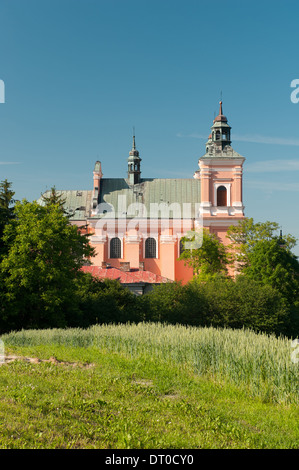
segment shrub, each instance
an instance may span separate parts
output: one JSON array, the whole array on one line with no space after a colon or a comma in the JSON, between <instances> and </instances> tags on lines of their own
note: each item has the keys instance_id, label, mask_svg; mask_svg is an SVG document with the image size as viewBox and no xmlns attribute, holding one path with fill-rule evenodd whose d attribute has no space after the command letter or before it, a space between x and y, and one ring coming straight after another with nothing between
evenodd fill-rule
<instances>
[{"instance_id":1,"label":"shrub","mask_svg":"<svg viewBox=\"0 0 299 470\"><path fill-rule=\"evenodd\" d=\"M89 274L85 273L78 282L77 298L78 306L78 311L77 318L68 320L69 326L78 326L85 327L97 323L121 323L138 321L140 317L138 298L126 288L121 285L118 281L106 279L100 279L93 277Z\"/></svg>"},{"instance_id":2,"label":"shrub","mask_svg":"<svg viewBox=\"0 0 299 470\"><path fill-rule=\"evenodd\" d=\"M291 335L291 310L285 298L276 290L270 286L260 284L243 276L238 277L236 281L220 276L212 278L207 282L199 282L195 279L184 286L179 283L165 284L155 288L152 293L147 295L147 314L145 320L200 326L227 327L236 329L245 327L257 331L279 335Z\"/></svg>"}]
</instances>

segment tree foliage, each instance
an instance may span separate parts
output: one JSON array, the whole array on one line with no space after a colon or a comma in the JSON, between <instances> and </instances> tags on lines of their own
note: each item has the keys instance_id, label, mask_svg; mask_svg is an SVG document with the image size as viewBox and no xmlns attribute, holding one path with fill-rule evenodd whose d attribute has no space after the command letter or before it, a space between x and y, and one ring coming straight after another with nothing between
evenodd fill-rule
<instances>
[{"instance_id":1,"label":"tree foliage","mask_svg":"<svg viewBox=\"0 0 299 470\"><path fill-rule=\"evenodd\" d=\"M192 242L195 237L195 233L193 238L183 237L182 241L184 249L179 259L184 260L188 265L192 267L199 280L206 280L214 276L222 275L227 276L228 273L227 268L229 261L229 254L225 247L213 233L211 233L206 229L202 229L202 235L201 246L194 248L192 248ZM187 247L191 244L191 248Z\"/></svg>"},{"instance_id":2,"label":"tree foliage","mask_svg":"<svg viewBox=\"0 0 299 470\"><path fill-rule=\"evenodd\" d=\"M5 179L4 181L0 182L0 260L4 253L5 253L6 249L3 238L3 233L5 227L14 216L14 209L13 205L15 202L14 198L15 192L11 188L12 184Z\"/></svg>"},{"instance_id":3,"label":"tree foliage","mask_svg":"<svg viewBox=\"0 0 299 470\"><path fill-rule=\"evenodd\" d=\"M154 288L153 292L146 295L147 307L147 320L171 323L177 323L196 326L210 326L222 328L232 328L236 329L247 328L271 334L281 335L279 334L291 335L294 331L291 324L291 310L283 296L275 289L268 285L262 285L258 282L244 276L234 280L230 278L218 277L210 278L208 282L199 283L195 280L183 285L179 283L163 284Z\"/></svg>"},{"instance_id":4,"label":"tree foliage","mask_svg":"<svg viewBox=\"0 0 299 470\"><path fill-rule=\"evenodd\" d=\"M43 195L42 193L42 200L45 206L54 205L58 205L65 214L67 213L64 210L65 198L60 194L58 192L55 187L54 185L51 189L49 194L44 193Z\"/></svg>"},{"instance_id":5,"label":"tree foliage","mask_svg":"<svg viewBox=\"0 0 299 470\"><path fill-rule=\"evenodd\" d=\"M269 285L278 290L288 301L292 303L299 300L299 263L297 257L283 244L279 238L275 238L268 240L259 240L248 254L248 262L246 266L243 270L243 275L260 282L265 285Z\"/></svg>"},{"instance_id":6,"label":"tree foliage","mask_svg":"<svg viewBox=\"0 0 299 470\"><path fill-rule=\"evenodd\" d=\"M267 221L265 222L254 222L253 218L247 218L238 222L238 225L234 225L228 228L227 236L230 241L230 249L232 257L232 260L238 267L240 271L249 264L249 256L257 243L264 241L270 241L277 238L277 234L279 229L279 223ZM283 242L285 247L290 250L296 245L296 239L292 235L288 234L283 236L281 241Z\"/></svg>"},{"instance_id":7,"label":"tree foliage","mask_svg":"<svg viewBox=\"0 0 299 470\"><path fill-rule=\"evenodd\" d=\"M87 258L93 255L93 250L90 246L87 236L81 234L76 226L71 225L60 209L59 205L53 204L42 206L35 202L30 203L25 200L21 203L17 203L15 207L15 216L5 228L3 238L8 247L8 253L4 256L0 265L3 289L2 321L9 318L15 328L28 327L65 326L68 312L75 308L75 289L74 280L81 275L81 268Z\"/></svg>"},{"instance_id":8,"label":"tree foliage","mask_svg":"<svg viewBox=\"0 0 299 470\"><path fill-rule=\"evenodd\" d=\"M105 279L100 279L88 273L84 273L76 282L77 286L78 314L74 321L74 316L71 320L71 326L75 326L86 327L92 324L137 322L141 320L141 313L139 307L139 299L128 289L122 286L117 280Z\"/></svg>"}]
</instances>

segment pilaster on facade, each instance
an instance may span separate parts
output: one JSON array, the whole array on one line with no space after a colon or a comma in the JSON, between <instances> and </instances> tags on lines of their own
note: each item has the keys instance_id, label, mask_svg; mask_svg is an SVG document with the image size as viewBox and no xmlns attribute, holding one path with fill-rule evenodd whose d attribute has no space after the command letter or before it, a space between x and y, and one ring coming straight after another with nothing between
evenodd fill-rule
<instances>
[{"instance_id":1,"label":"pilaster on facade","mask_svg":"<svg viewBox=\"0 0 299 470\"><path fill-rule=\"evenodd\" d=\"M161 235L160 238L160 243L163 244L175 244L177 240L177 237L173 235Z\"/></svg>"},{"instance_id":2,"label":"pilaster on facade","mask_svg":"<svg viewBox=\"0 0 299 470\"><path fill-rule=\"evenodd\" d=\"M105 244L107 241L107 234L104 234L100 235L92 235L90 238L91 245L92 244L94 245L99 244Z\"/></svg>"},{"instance_id":3,"label":"pilaster on facade","mask_svg":"<svg viewBox=\"0 0 299 470\"><path fill-rule=\"evenodd\" d=\"M126 235L125 238L125 243L128 244L133 244L140 243L142 239L139 233L137 233L133 235Z\"/></svg>"}]
</instances>

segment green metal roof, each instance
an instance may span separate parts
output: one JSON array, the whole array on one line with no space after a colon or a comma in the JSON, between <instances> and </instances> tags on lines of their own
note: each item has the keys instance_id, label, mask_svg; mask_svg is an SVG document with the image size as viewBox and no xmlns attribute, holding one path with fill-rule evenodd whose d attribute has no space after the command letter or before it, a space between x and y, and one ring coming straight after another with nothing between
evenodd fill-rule
<instances>
[{"instance_id":1,"label":"green metal roof","mask_svg":"<svg viewBox=\"0 0 299 470\"><path fill-rule=\"evenodd\" d=\"M90 212L92 195L92 190L57 190L57 195L61 195L63 200L65 200L64 207L71 217L70 218L74 220L84 220L90 216ZM42 198L39 198L37 202L42 205L44 205ZM48 197L52 191L47 191L43 194Z\"/></svg>"},{"instance_id":2,"label":"green metal roof","mask_svg":"<svg viewBox=\"0 0 299 470\"><path fill-rule=\"evenodd\" d=\"M200 181L192 178L188 179L141 179L141 183L129 186L126 179L108 179L102 178L100 188L100 197L99 199L100 207L105 208L105 203L114 208L115 213L120 215L125 211L128 215L135 216L132 212L130 214L130 205L132 210L132 204L136 204L140 203L144 205L147 216L149 216L153 210L155 205L174 205L178 205L182 211L184 203L189 203L192 207L192 216L194 216L194 205L200 203Z\"/></svg>"},{"instance_id":3,"label":"green metal roof","mask_svg":"<svg viewBox=\"0 0 299 470\"><path fill-rule=\"evenodd\" d=\"M65 200L64 208L71 216L71 220L85 220L91 217L100 218L108 212L114 211L117 217L125 216L133 217L137 214L133 212L137 204L141 203L145 209L144 214L145 217L153 216L153 209L163 207L163 204L169 206L173 205L172 209L178 208L178 211L170 212L170 217L180 217L183 212L183 204L190 204L191 213L191 217L195 217L195 204L201 203L200 186L200 181L194 178L186 179L141 179L140 184L129 185L127 180L123 178L101 178L100 187L98 214L92 215L92 202L93 190L57 190L57 194L62 196ZM41 197L38 202L43 205ZM50 191L46 191L45 195L49 195ZM159 217L164 216L159 211Z\"/></svg>"}]
</instances>

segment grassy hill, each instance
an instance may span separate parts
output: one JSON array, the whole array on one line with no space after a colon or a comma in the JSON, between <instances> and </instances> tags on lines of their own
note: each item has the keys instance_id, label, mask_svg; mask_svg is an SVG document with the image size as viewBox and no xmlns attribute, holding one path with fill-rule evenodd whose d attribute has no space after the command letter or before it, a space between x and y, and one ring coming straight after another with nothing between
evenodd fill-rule
<instances>
[{"instance_id":1,"label":"grassy hill","mask_svg":"<svg viewBox=\"0 0 299 470\"><path fill-rule=\"evenodd\" d=\"M246 330L199 328L169 325L140 323L140 324L94 326L87 329L60 329L23 331L2 336L5 348L6 360L0 367L0 448L45 448L152 449L289 448L299 448L299 364L291 359L292 349L291 340L259 334Z\"/></svg>"}]
</instances>

